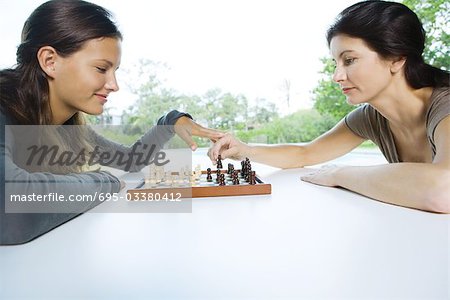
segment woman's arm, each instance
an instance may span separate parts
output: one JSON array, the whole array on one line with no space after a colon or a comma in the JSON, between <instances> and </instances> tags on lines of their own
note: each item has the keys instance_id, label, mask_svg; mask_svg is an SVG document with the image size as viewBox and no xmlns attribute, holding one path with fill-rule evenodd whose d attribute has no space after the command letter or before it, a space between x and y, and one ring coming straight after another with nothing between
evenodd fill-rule
<instances>
[{"instance_id":1,"label":"woman's arm","mask_svg":"<svg viewBox=\"0 0 450 300\"><path fill-rule=\"evenodd\" d=\"M434 212L450 213L450 115L440 122L435 131L436 155L432 163L401 163L364 167L355 167L349 166L324 168L312 174L302 177L302 180L321 185L330 186L339 186L383 202Z\"/></svg>"},{"instance_id":2,"label":"woman's arm","mask_svg":"<svg viewBox=\"0 0 450 300\"><path fill-rule=\"evenodd\" d=\"M230 158L240 160L246 157L254 161L281 168L295 168L312 165L331 160L347 153L362 143L364 139L356 135L348 128L342 119L336 126L313 141L304 145L257 146L251 146L243 143L232 136L228 135L217 141L209 151L209 155L211 160L215 161L220 153L223 159Z\"/></svg>"},{"instance_id":3,"label":"woman's arm","mask_svg":"<svg viewBox=\"0 0 450 300\"><path fill-rule=\"evenodd\" d=\"M13 153L24 152L26 149L16 149L13 135L9 127L3 124L0 115L0 239L0 245L25 243L41 235L99 204L114 193L119 192L120 182L116 177L106 172L99 172L73 173L64 175L54 174L47 172L30 172L18 166L13 159ZM22 161L21 165L26 164Z\"/></svg>"},{"instance_id":4,"label":"woman's arm","mask_svg":"<svg viewBox=\"0 0 450 300\"><path fill-rule=\"evenodd\" d=\"M189 114L183 113L173 110L159 119L157 125L148 130L140 139L130 146L120 144L110 140L98 134L94 130L90 130L90 139L92 144L96 146L95 157L92 161L101 165L107 166L126 171L137 172L146 166L151 163L152 159L175 134L185 141L192 151L196 150L197 146L193 140L192 136L207 138L214 141L224 136L224 133L217 130L206 128L194 122Z\"/></svg>"}]
</instances>

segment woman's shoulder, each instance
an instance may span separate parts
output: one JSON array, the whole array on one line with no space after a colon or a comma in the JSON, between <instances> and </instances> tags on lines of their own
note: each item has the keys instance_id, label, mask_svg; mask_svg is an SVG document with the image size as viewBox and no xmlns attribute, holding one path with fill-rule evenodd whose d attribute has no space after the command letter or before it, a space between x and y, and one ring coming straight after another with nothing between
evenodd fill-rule
<instances>
[{"instance_id":1,"label":"woman's shoulder","mask_svg":"<svg viewBox=\"0 0 450 300\"><path fill-rule=\"evenodd\" d=\"M428 119L435 115L437 115L446 114L444 115L450 114L450 88L448 87L442 87L440 88L436 88L434 89L430 98L430 104L428 109L427 116Z\"/></svg>"},{"instance_id":2,"label":"woman's shoulder","mask_svg":"<svg viewBox=\"0 0 450 300\"><path fill-rule=\"evenodd\" d=\"M450 87L441 87L439 88L435 88L432 93L430 100L431 104L431 106L436 104L437 102L441 103L442 102L449 104L450 104Z\"/></svg>"},{"instance_id":3,"label":"woman's shoulder","mask_svg":"<svg viewBox=\"0 0 450 300\"><path fill-rule=\"evenodd\" d=\"M426 117L426 121L427 127L430 133L434 132L434 130L441 120L445 118L446 116L450 115L450 87L443 87L441 88L435 88L432 93L430 100L430 104L427 113Z\"/></svg>"},{"instance_id":4,"label":"woman's shoulder","mask_svg":"<svg viewBox=\"0 0 450 300\"><path fill-rule=\"evenodd\" d=\"M364 123L377 124L381 122L386 119L376 110L376 109L369 104L363 104L355 109L346 116L346 120L353 120L360 123Z\"/></svg>"}]
</instances>

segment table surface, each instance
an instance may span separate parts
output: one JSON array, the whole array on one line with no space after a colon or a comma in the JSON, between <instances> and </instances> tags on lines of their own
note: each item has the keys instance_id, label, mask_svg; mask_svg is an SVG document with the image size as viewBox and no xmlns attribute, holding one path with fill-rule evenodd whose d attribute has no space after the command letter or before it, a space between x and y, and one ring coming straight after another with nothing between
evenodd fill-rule
<instances>
[{"instance_id":1,"label":"table surface","mask_svg":"<svg viewBox=\"0 0 450 300\"><path fill-rule=\"evenodd\" d=\"M273 299L449 299L449 239L450 216L430 213L385 204L342 189L322 187L300 181L299 177L309 169L280 170L253 163L254 168L272 187L272 195L192 199L192 213L86 213L27 244L0 247L0 298L64 299L71 297L75 299ZM193 159L205 163L204 156L195 155ZM353 155L354 163L361 157Z\"/></svg>"}]
</instances>

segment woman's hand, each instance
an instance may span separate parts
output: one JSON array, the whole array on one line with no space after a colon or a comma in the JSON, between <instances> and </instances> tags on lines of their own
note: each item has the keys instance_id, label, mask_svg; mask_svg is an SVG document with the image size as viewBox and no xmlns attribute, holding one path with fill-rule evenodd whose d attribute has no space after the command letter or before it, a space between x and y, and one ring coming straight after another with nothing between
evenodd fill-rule
<instances>
[{"instance_id":1,"label":"woman's hand","mask_svg":"<svg viewBox=\"0 0 450 300\"><path fill-rule=\"evenodd\" d=\"M206 128L198 124L188 117L184 116L178 119L175 123L174 128L176 134L188 144L192 151L196 150L198 146L197 145L192 138L192 136L196 136L209 139L214 142L218 140L223 137L226 133L214 129Z\"/></svg>"},{"instance_id":2,"label":"woman's hand","mask_svg":"<svg viewBox=\"0 0 450 300\"><path fill-rule=\"evenodd\" d=\"M313 172L309 174L305 175L301 177L301 180L315 184L325 186L331 187L335 187L339 185L336 184L336 179L338 171L343 168L335 165L326 165L321 168L316 170L312 170Z\"/></svg>"},{"instance_id":3,"label":"woman's hand","mask_svg":"<svg viewBox=\"0 0 450 300\"><path fill-rule=\"evenodd\" d=\"M231 134L226 134L212 145L212 147L208 151L208 155L213 162L217 160L219 153L222 159L230 158L236 160L241 160L249 156L250 150L250 146L241 142Z\"/></svg>"}]
</instances>

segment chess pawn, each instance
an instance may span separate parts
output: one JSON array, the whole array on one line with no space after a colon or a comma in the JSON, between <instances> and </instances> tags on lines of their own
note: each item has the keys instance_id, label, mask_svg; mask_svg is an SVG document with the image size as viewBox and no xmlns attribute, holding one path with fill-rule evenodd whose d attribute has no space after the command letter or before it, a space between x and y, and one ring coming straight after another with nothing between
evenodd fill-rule
<instances>
[{"instance_id":1,"label":"chess pawn","mask_svg":"<svg viewBox=\"0 0 450 300\"><path fill-rule=\"evenodd\" d=\"M201 166L199 165L197 165L195 169L194 176L195 174L195 181L199 181L202 174Z\"/></svg>"},{"instance_id":2,"label":"chess pawn","mask_svg":"<svg viewBox=\"0 0 450 300\"><path fill-rule=\"evenodd\" d=\"M194 186L197 185L195 173L191 174L189 178L189 182L190 186Z\"/></svg>"},{"instance_id":3,"label":"chess pawn","mask_svg":"<svg viewBox=\"0 0 450 300\"><path fill-rule=\"evenodd\" d=\"M238 185L240 184L239 179L239 170L238 172L237 170L233 172L232 177L232 181L233 185Z\"/></svg>"},{"instance_id":4,"label":"chess pawn","mask_svg":"<svg viewBox=\"0 0 450 300\"><path fill-rule=\"evenodd\" d=\"M212 182L213 180L211 173L211 168L207 168L207 175L206 179L208 182Z\"/></svg>"}]
</instances>

